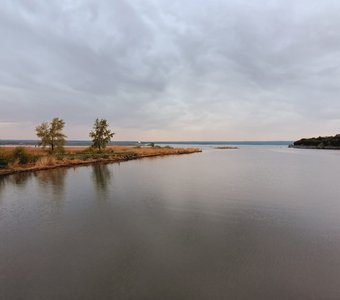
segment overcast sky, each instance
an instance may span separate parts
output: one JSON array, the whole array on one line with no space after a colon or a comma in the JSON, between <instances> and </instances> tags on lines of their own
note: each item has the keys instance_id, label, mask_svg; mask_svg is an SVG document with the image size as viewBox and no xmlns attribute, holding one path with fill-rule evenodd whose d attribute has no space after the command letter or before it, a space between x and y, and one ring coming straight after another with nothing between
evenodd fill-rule
<instances>
[{"instance_id":1,"label":"overcast sky","mask_svg":"<svg viewBox=\"0 0 340 300\"><path fill-rule=\"evenodd\" d=\"M312 0L243 0L127 0L75 1L1 0L0 7L0 138L35 138L34 127L57 116L66 121L65 132L70 139L87 139L95 118L106 118L116 133L115 140L289 140L307 136L340 134L340 0Z\"/></svg>"}]
</instances>

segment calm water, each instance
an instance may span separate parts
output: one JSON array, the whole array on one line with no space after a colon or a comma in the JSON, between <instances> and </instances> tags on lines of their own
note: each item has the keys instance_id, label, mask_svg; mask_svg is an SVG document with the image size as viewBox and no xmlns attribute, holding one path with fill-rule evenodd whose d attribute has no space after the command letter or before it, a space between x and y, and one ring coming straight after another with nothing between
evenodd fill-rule
<instances>
[{"instance_id":1,"label":"calm water","mask_svg":"<svg viewBox=\"0 0 340 300\"><path fill-rule=\"evenodd\" d=\"M290 149L283 147L243 147L238 150L215 150L207 147L204 153L182 156L139 160L116 164L53 170L0 178L0 299L300 299L340 299L340 186L339 182L340 152Z\"/></svg>"}]
</instances>

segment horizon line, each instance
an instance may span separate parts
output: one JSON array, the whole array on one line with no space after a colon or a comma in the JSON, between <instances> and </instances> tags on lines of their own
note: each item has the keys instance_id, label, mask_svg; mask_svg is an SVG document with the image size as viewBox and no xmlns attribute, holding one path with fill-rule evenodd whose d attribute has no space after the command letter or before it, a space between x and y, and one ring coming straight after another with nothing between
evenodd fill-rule
<instances>
[{"instance_id":1,"label":"horizon line","mask_svg":"<svg viewBox=\"0 0 340 300\"><path fill-rule=\"evenodd\" d=\"M273 139L265 140L264 139L258 140L250 140L247 139L243 140L113 140L109 142L157 142L161 143L180 142L288 142L296 140L294 139L279 139L271 140ZM0 137L0 141L39 141L39 139L1 139ZM73 141L82 142L91 142L91 140L89 139L69 139L65 141L68 142Z\"/></svg>"}]
</instances>

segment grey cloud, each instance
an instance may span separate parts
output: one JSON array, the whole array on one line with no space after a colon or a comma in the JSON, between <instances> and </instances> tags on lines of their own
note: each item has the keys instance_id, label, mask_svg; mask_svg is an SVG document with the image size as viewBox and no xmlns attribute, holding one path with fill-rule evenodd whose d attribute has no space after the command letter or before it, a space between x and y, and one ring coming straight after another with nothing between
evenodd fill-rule
<instances>
[{"instance_id":1,"label":"grey cloud","mask_svg":"<svg viewBox=\"0 0 340 300\"><path fill-rule=\"evenodd\" d=\"M56 1L17 1L5 1L0 12L0 32L2 43L0 50L0 139L2 132L1 123L36 123L58 115L74 125L84 126L92 123L96 116L108 118L116 127L142 131L157 130L179 132L179 136L190 138L190 132L202 130L207 138L218 135L221 139L261 137L270 138L277 132L277 138L295 138L297 134L320 134L332 127L327 122L340 125L339 89L340 69L340 20L338 16L340 5L337 1L268 1L164 1ZM158 139L168 139L165 135ZM301 133L295 130L298 125Z\"/></svg>"}]
</instances>

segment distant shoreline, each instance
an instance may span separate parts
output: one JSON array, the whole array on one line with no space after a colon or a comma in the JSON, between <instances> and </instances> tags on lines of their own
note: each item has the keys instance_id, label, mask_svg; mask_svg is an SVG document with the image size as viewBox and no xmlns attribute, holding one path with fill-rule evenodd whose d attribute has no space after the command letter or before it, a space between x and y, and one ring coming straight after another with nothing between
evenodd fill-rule
<instances>
[{"instance_id":1,"label":"distant shoreline","mask_svg":"<svg viewBox=\"0 0 340 300\"><path fill-rule=\"evenodd\" d=\"M152 143L156 145L195 145L199 146L210 145L215 146L232 145L236 146L249 145L257 145L280 146L287 146L293 143L293 141L275 140L277 141L251 141L246 141L113 141L108 144L111 146L128 146L147 145ZM8 145L17 146L33 146L38 145L38 140L18 140L0 139L0 146L10 146ZM65 145L68 146L91 146L91 141L87 140L68 140Z\"/></svg>"},{"instance_id":2,"label":"distant shoreline","mask_svg":"<svg viewBox=\"0 0 340 300\"><path fill-rule=\"evenodd\" d=\"M289 147L294 148L306 149L335 150L340 150L340 134L338 134L334 136L323 136L308 138L303 138L289 145Z\"/></svg>"},{"instance_id":3,"label":"distant shoreline","mask_svg":"<svg viewBox=\"0 0 340 300\"><path fill-rule=\"evenodd\" d=\"M324 147L312 146L293 145L289 145L289 148L301 149L305 149L320 150L340 150L340 147L332 147L328 146Z\"/></svg>"}]
</instances>

